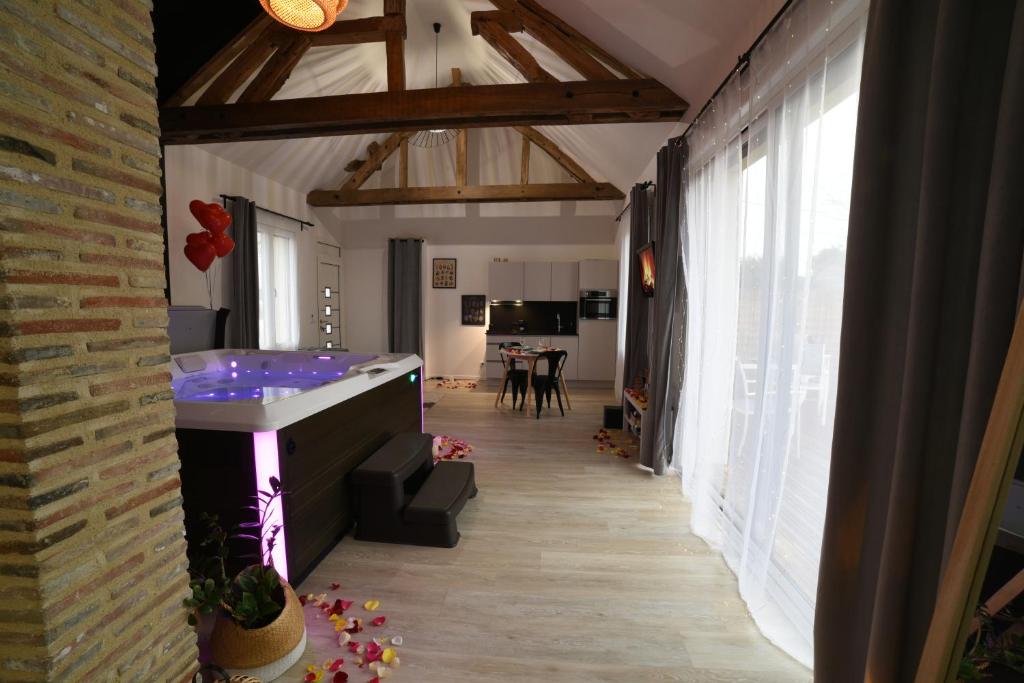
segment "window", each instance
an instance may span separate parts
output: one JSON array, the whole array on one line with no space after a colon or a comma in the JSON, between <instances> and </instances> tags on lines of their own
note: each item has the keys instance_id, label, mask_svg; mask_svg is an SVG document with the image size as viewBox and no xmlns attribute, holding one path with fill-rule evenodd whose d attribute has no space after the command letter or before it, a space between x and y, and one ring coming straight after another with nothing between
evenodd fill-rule
<instances>
[{"instance_id":1,"label":"window","mask_svg":"<svg viewBox=\"0 0 1024 683\"><path fill-rule=\"evenodd\" d=\"M826 3L796 2L754 55L748 68L730 82L689 136L691 155L687 203L687 237L683 244L689 302L684 385L676 441L684 490L692 501L692 528L719 549L738 578L740 593L764 634L800 661L811 665L814 606L828 483L837 376L848 219L862 46L864 4L854 0Z\"/></svg>"},{"instance_id":2,"label":"window","mask_svg":"<svg viewBox=\"0 0 1024 683\"><path fill-rule=\"evenodd\" d=\"M298 345L298 278L296 233L283 221L278 221L275 216L261 215L257 231L257 240L259 271L259 329L260 349L294 350Z\"/></svg>"}]
</instances>

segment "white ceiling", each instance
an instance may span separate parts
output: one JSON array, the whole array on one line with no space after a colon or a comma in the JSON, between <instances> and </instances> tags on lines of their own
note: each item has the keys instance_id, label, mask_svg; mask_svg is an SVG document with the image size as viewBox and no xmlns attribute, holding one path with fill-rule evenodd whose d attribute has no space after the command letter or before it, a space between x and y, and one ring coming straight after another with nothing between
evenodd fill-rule
<instances>
[{"instance_id":1,"label":"white ceiling","mask_svg":"<svg viewBox=\"0 0 1024 683\"><path fill-rule=\"evenodd\" d=\"M627 64L663 82L691 104L690 116L694 115L781 5L781 0L542 0L544 5ZM406 84L409 89L434 87L434 37L431 23L442 22L438 60L440 85L448 84L450 67L461 67L464 81L476 84L523 82L523 78L481 38L470 34L471 11L495 9L487 0L407 0ZM384 135L353 136L205 145L205 150L301 192L338 186L347 175L342 168L353 158L364 158L366 145ZM611 182L627 193L674 128L670 123L546 127L542 129L597 179ZM315 48L307 53L275 99L386 90L386 63L383 44ZM471 143L470 176L484 182L518 182L519 136L504 129L471 131ZM411 164L411 184L426 184L441 181L450 173L451 149L415 155ZM515 35L557 79L579 80L578 73L525 34ZM381 0L352 0L342 19L379 15ZM549 159L534 160L530 170L540 180L560 180L564 175ZM386 178L371 185L389 184ZM535 147L533 157L544 157Z\"/></svg>"}]
</instances>

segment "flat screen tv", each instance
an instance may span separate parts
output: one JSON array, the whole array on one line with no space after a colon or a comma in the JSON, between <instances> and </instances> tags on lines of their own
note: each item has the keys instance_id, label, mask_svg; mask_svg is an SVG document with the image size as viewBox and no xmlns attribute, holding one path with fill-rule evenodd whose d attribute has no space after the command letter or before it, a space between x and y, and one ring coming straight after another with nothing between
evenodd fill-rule
<instances>
[{"instance_id":1,"label":"flat screen tv","mask_svg":"<svg viewBox=\"0 0 1024 683\"><path fill-rule=\"evenodd\" d=\"M655 279L655 261L654 242L653 241L644 245L637 250L637 254L639 265L639 272L641 292L648 297L653 297L654 293Z\"/></svg>"}]
</instances>

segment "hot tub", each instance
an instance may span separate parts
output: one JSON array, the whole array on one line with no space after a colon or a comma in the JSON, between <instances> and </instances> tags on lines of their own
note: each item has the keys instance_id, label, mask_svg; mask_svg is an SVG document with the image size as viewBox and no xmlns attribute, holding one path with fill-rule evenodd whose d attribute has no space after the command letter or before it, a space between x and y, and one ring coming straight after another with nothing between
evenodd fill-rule
<instances>
[{"instance_id":1,"label":"hot tub","mask_svg":"<svg viewBox=\"0 0 1024 683\"><path fill-rule=\"evenodd\" d=\"M285 493L281 505L270 511L272 523L283 525L272 553L275 567L294 582L298 583L351 527L353 520L347 474L398 432L422 431L422 361L416 355L222 350L174 355L171 365L186 528L191 552L197 550L203 534L202 512L217 514L225 528L254 518L244 511L258 490L268 490L271 476L280 480ZM235 542L230 555L236 558L255 551L243 542Z\"/></svg>"}]
</instances>

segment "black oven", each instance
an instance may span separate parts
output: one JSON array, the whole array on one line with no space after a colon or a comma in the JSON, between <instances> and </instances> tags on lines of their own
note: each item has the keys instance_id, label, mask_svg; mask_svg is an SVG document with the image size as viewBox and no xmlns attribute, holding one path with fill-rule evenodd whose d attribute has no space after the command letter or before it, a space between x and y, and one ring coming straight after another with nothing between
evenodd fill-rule
<instances>
[{"instance_id":1,"label":"black oven","mask_svg":"<svg viewBox=\"0 0 1024 683\"><path fill-rule=\"evenodd\" d=\"M579 317L583 319L617 319L617 290L580 290Z\"/></svg>"}]
</instances>

